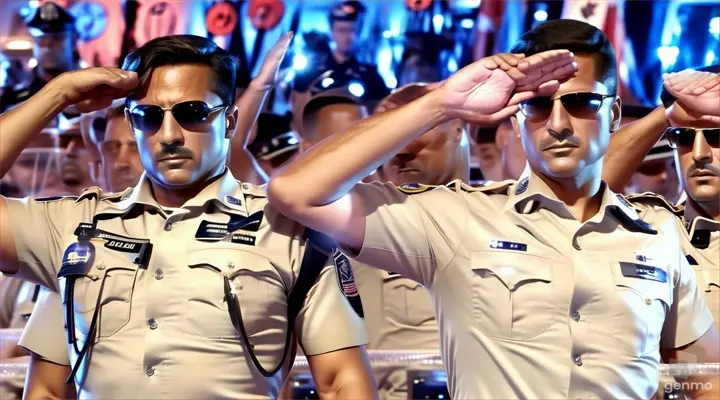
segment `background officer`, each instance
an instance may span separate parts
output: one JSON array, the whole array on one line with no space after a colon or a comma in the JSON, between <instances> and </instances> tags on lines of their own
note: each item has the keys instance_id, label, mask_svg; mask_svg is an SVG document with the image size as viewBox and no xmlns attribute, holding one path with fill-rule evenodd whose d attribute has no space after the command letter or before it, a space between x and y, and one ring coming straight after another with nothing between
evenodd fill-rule
<instances>
[{"instance_id":1,"label":"background officer","mask_svg":"<svg viewBox=\"0 0 720 400\"><path fill-rule=\"evenodd\" d=\"M26 23L32 38L32 47L33 57L37 62L37 66L32 69L29 80L16 85L12 88L4 90L0 99L0 113L16 106L36 93L50 80L64 72L71 71L79 68L80 57L77 51L77 44L78 36L76 30L74 17L63 8L52 2L45 2L26 19Z\"/></svg>"}]
</instances>

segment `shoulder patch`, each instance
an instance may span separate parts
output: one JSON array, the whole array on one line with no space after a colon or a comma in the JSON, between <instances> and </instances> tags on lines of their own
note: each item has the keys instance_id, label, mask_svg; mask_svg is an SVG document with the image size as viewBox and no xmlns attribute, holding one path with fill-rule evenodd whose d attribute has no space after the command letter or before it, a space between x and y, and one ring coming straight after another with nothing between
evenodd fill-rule
<instances>
[{"instance_id":1,"label":"shoulder patch","mask_svg":"<svg viewBox=\"0 0 720 400\"><path fill-rule=\"evenodd\" d=\"M428 185L417 183L407 183L396 187L402 192L408 194L414 194L421 193L438 187L433 185Z\"/></svg>"},{"instance_id":2,"label":"shoulder patch","mask_svg":"<svg viewBox=\"0 0 720 400\"><path fill-rule=\"evenodd\" d=\"M680 205L674 205L662 196L651 192L647 192L642 194L626 196L618 195L618 198L623 199L630 203L637 209L636 205L651 206L658 206L666 209L677 216L682 216L684 213L684 206Z\"/></svg>"},{"instance_id":3,"label":"shoulder patch","mask_svg":"<svg viewBox=\"0 0 720 400\"><path fill-rule=\"evenodd\" d=\"M364 312L362 306L361 298L356 285L354 275L348 258L337 249L333 255L333 260L335 265L339 285L344 295L354 310L360 318L364 318Z\"/></svg>"}]
</instances>

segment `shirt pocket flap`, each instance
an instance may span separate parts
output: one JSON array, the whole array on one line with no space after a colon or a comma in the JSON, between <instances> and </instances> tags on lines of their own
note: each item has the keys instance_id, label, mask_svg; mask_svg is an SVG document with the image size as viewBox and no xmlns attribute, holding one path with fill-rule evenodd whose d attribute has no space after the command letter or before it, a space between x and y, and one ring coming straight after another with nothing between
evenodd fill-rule
<instances>
[{"instance_id":1,"label":"shirt pocket flap","mask_svg":"<svg viewBox=\"0 0 720 400\"><path fill-rule=\"evenodd\" d=\"M527 254L496 252L472 252L471 257L471 262L472 270L480 276L495 275L508 289L512 291L522 284L537 281L552 282L552 267L554 260L544 257L535 255Z\"/></svg>"}]
</instances>

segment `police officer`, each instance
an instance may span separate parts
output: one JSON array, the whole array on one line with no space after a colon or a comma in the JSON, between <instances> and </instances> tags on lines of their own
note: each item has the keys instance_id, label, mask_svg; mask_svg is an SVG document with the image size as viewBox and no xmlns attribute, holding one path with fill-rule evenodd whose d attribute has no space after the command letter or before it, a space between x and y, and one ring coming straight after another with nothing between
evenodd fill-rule
<instances>
[{"instance_id":1,"label":"police officer","mask_svg":"<svg viewBox=\"0 0 720 400\"><path fill-rule=\"evenodd\" d=\"M374 397L363 346L367 341L362 322L339 288L336 271L344 272L346 261L321 237L274 212L267 204L263 188L237 182L225 167L228 143L234 132L238 111L234 104L234 57L205 38L187 35L153 39L126 58L124 69L97 68L65 74L50 83L47 88L11 112L0 116L0 122L11 133L0 138L0 171L5 172L27 140L38 133L56 111L74 103L84 113L132 92L137 93L127 101L128 115L146 172L136 186L120 194L107 194L94 187L78 197L38 201L0 198L0 221L4 234L0 240L0 267L3 272L34 281L59 292L62 297L71 370L80 397L167 398L244 398L254 396L276 397L299 343L308 357L320 393L340 397Z\"/></svg>"},{"instance_id":2,"label":"police officer","mask_svg":"<svg viewBox=\"0 0 720 400\"><path fill-rule=\"evenodd\" d=\"M77 50L77 36L74 17L63 8L52 2L44 2L40 7L36 8L34 13L29 16L26 22L33 44L33 57L37 62L37 66L33 68L28 81L16 85L12 88L4 90L0 99L0 113L14 107L28 99L40 90L50 80L64 72L78 69L80 59Z\"/></svg>"},{"instance_id":3,"label":"police officer","mask_svg":"<svg viewBox=\"0 0 720 400\"><path fill-rule=\"evenodd\" d=\"M700 363L720 361L720 338L694 276L680 249L678 232L667 208L656 207L651 218L641 219L631 205L601 182L602 160L611 132L619 125L620 107L615 95L617 79L612 45L597 28L577 20L550 21L524 34L512 50L526 57L508 54L489 57L464 68L427 95L393 112L378 114L325 141L300 156L268 182L269 202L287 216L336 238L358 261L404 275L426 286L433 297L452 398L568 398L599 397L650 398L657 387L661 347L678 359L689 353ZM433 190L423 185L353 184L427 130L456 117L480 124L495 123L511 114L523 140L530 166L519 180L474 189L458 182ZM703 387L705 377L691 377Z\"/></svg>"},{"instance_id":4,"label":"police officer","mask_svg":"<svg viewBox=\"0 0 720 400\"><path fill-rule=\"evenodd\" d=\"M291 128L291 115L281 115L270 113L261 113L257 122L257 129L258 133L255 139L248 147L249 150L268 176L283 165L297 154L299 140L297 135Z\"/></svg>"}]
</instances>

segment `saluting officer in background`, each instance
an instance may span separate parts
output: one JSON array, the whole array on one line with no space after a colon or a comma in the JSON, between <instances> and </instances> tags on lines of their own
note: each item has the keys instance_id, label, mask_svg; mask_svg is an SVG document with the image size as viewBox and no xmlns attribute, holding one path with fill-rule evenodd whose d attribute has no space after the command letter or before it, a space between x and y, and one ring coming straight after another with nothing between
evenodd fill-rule
<instances>
[{"instance_id":1,"label":"saluting officer in background","mask_svg":"<svg viewBox=\"0 0 720 400\"><path fill-rule=\"evenodd\" d=\"M0 239L0 267L3 272L34 281L61 293L67 331L70 372L80 397L99 398L245 398L255 396L276 397L299 344L307 355L319 394L346 397L373 398L374 389L363 345L368 341L361 320L339 288L336 269L342 270L343 259L313 233L277 213L267 205L264 188L236 181L225 166L229 142L235 131L239 111L235 106L234 57L206 38L186 35L153 39L125 59L125 69L95 68L61 75L24 104L0 117L9 134L0 136L0 171L4 173L24 146L58 112L73 103L83 113L106 106L114 99L135 92L125 105L146 173L135 187L118 194L107 194L95 187L76 197L41 201L0 198L0 223L5 234Z\"/></svg>"}]
</instances>

